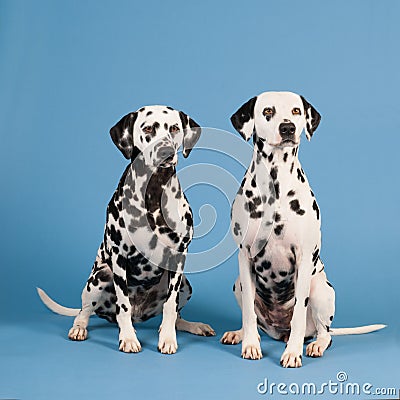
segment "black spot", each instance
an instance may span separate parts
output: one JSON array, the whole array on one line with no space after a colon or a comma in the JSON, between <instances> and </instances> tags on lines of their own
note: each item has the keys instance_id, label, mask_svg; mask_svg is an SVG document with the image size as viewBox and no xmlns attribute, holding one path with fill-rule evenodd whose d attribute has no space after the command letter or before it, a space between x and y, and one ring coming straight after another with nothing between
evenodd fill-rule
<instances>
[{"instance_id":1,"label":"black spot","mask_svg":"<svg viewBox=\"0 0 400 400\"><path fill-rule=\"evenodd\" d=\"M236 222L234 226L233 231L235 236L238 236L241 231L240 225Z\"/></svg>"},{"instance_id":2,"label":"black spot","mask_svg":"<svg viewBox=\"0 0 400 400\"><path fill-rule=\"evenodd\" d=\"M273 159L273 153L271 152L268 156L268 160L270 163Z\"/></svg>"},{"instance_id":3,"label":"black spot","mask_svg":"<svg viewBox=\"0 0 400 400\"><path fill-rule=\"evenodd\" d=\"M272 271L270 275L271 279L275 279L276 278L276 274L273 272Z\"/></svg>"},{"instance_id":4,"label":"black spot","mask_svg":"<svg viewBox=\"0 0 400 400\"><path fill-rule=\"evenodd\" d=\"M273 218L275 222L279 222L281 219L281 215L279 213L275 212Z\"/></svg>"},{"instance_id":5,"label":"black spot","mask_svg":"<svg viewBox=\"0 0 400 400\"><path fill-rule=\"evenodd\" d=\"M294 167L294 162L292 162L290 170L291 175L292 174Z\"/></svg>"},{"instance_id":6,"label":"black spot","mask_svg":"<svg viewBox=\"0 0 400 400\"><path fill-rule=\"evenodd\" d=\"M332 284L328 281L326 281L327 285L333 288Z\"/></svg>"},{"instance_id":7,"label":"black spot","mask_svg":"<svg viewBox=\"0 0 400 400\"><path fill-rule=\"evenodd\" d=\"M299 202L297 199L293 199L295 200L290 201L290 205L291 209L299 215L304 215L305 213L305 212L302 208L301 210Z\"/></svg>"},{"instance_id":8,"label":"black spot","mask_svg":"<svg viewBox=\"0 0 400 400\"><path fill-rule=\"evenodd\" d=\"M305 181L305 179L303 174L301 170L298 167L297 172L297 176L298 180L300 180L303 184Z\"/></svg>"},{"instance_id":9,"label":"black spot","mask_svg":"<svg viewBox=\"0 0 400 400\"><path fill-rule=\"evenodd\" d=\"M312 207L313 207L313 210L315 210L317 218L318 221L320 217L320 213L319 208L315 199L314 199Z\"/></svg>"},{"instance_id":10,"label":"black spot","mask_svg":"<svg viewBox=\"0 0 400 400\"><path fill-rule=\"evenodd\" d=\"M332 322L333 320L333 315L329 317L330 321Z\"/></svg>"},{"instance_id":11,"label":"black spot","mask_svg":"<svg viewBox=\"0 0 400 400\"><path fill-rule=\"evenodd\" d=\"M312 261L314 265L315 267L317 263L319 258L319 249L317 248L312 254Z\"/></svg>"},{"instance_id":12,"label":"black spot","mask_svg":"<svg viewBox=\"0 0 400 400\"><path fill-rule=\"evenodd\" d=\"M256 142L257 147L260 152L262 152L264 144L259 138Z\"/></svg>"},{"instance_id":13,"label":"black spot","mask_svg":"<svg viewBox=\"0 0 400 400\"><path fill-rule=\"evenodd\" d=\"M306 297L305 302L305 307L307 307L309 301L309 297Z\"/></svg>"},{"instance_id":14,"label":"black spot","mask_svg":"<svg viewBox=\"0 0 400 400\"><path fill-rule=\"evenodd\" d=\"M128 311L128 309L126 305L125 304L121 304L121 308L126 312Z\"/></svg>"},{"instance_id":15,"label":"black spot","mask_svg":"<svg viewBox=\"0 0 400 400\"><path fill-rule=\"evenodd\" d=\"M316 269L315 267L312 273L312 275L315 275L316 271Z\"/></svg>"},{"instance_id":16,"label":"black spot","mask_svg":"<svg viewBox=\"0 0 400 400\"><path fill-rule=\"evenodd\" d=\"M279 182L278 182L274 183L275 196L277 198L275 199L279 199L280 195L280 186Z\"/></svg>"},{"instance_id":17,"label":"black spot","mask_svg":"<svg viewBox=\"0 0 400 400\"><path fill-rule=\"evenodd\" d=\"M285 152L283 157L283 161L286 162L288 157L288 153L286 152Z\"/></svg>"},{"instance_id":18,"label":"black spot","mask_svg":"<svg viewBox=\"0 0 400 400\"><path fill-rule=\"evenodd\" d=\"M279 275L283 277L287 276L288 273L285 271L279 271Z\"/></svg>"},{"instance_id":19,"label":"black spot","mask_svg":"<svg viewBox=\"0 0 400 400\"><path fill-rule=\"evenodd\" d=\"M149 243L149 247L150 249L154 249L156 247L158 240L157 235L153 235L153 236Z\"/></svg>"},{"instance_id":20,"label":"black spot","mask_svg":"<svg viewBox=\"0 0 400 400\"><path fill-rule=\"evenodd\" d=\"M251 181L251 186L254 188L256 188L257 184L256 186L256 181L254 176Z\"/></svg>"},{"instance_id":21,"label":"black spot","mask_svg":"<svg viewBox=\"0 0 400 400\"><path fill-rule=\"evenodd\" d=\"M150 116L152 113L152 111L148 111L146 114L146 116Z\"/></svg>"},{"instance_id":22,"label":"black spot","mask_svg":"<svg viewBox=\"0 0 400 400\"><path fill-rule=\"evenodd\" d=\"M245 193L246 196L250 198L251 196L252 198L253 192L250 190L246 190Z\"/></svg>"},{"instance_id":23,"label":"black spot","mask_svg":"<svg viewBox=\"0 0 400 400\"><path fill-rule=\"evenodd\" d=\"M128 288L125 280L120 276L114 273L114 282L122 291L124 295L124 296L128 296Z\"/></svg>"},{"instance_id":24,"label":"black spot","mask_svg":"<svg viewBox=\"0 0 400 400\"><path fill-rule=\"evenodd\" d=\"M167 130L168 128L168 124L166 123L164 123L164 129Z\"/></svg>"},{"instance_id":25,"label":"black spot","mask_svg":"<svg viewBox=\"0 0 400 400\"><path fill-rule=\"evenodd\" d=\"M93 301L92 304L92 306L96 306L97 302L95 301Z\"/></svg>"},{"instance_id":26,"label":"black spot","mask_svg":"<svg viewBox=\"0 0 400 400\"><path fill-rule=\"evenodd\" d=\"M123 217L119 218L119 225L122 229L123 228L125 227L125 223L123 218L121 218Z\"/></svg>"},{"instance_id":27,"label":"black spot","mask_svg":"<svg viewBox=\"0 0 400 400\"><path fill-rule=\"evenodd\" d=\"M262 266L263 270L267 270L270 269L272 264L271 263L269 260L265 260L261 263L261 268Z\"/></svg>"},{"instance_id":28,"label":"black spot","mask_svg":"<svg viewBox=\"0 0 400 400\"><path fill-rule=\"evenodd\" d=\"M277 179L278 169L277 167L273 167L272 169L271 167L270 174L271 178L274 180L276 180Z\"/></svg>"},{"instance_id":29,"label":"black spot","mask_svg":"<svg viewBox=\"0 0 400 400\"><path fill-rule=\"evenodd\" d=\"M281 225L277 225L274 229L275 234L278 236L281 234L284 226L283 224L279 224Z\"/></svg>"},{"instance_id":30,"label":"black spot","mask_svg":"<svg viewBox=\"0 0 400 400\"><path fill-rule=\"evenodd\" d=\"M295 195L295 191L294 190L290 190L287 194L287 196L292 197Z\"/></svg>"},{"instance_id":31,"label":"black spot","mask_svg":"<svg viewBox=\"0 0 400 400\"><path fill-rule=\"evenodd\" d=\"M117 221L119 216L119 213L115 203L112 199L108 205L107 209L107 213L112 215L115 221Z\"/></svg>"},{"instance_id":32,"label":"black spot","mask_svg":"<svg viewBox=\"0 0 400 400\"><path fill-rule=\"evenodd\" d=\"M275 202L275 198L276 197L273 196L269 197L268 202L269 205L271 205Z\"/></svg>"}]
</instances>

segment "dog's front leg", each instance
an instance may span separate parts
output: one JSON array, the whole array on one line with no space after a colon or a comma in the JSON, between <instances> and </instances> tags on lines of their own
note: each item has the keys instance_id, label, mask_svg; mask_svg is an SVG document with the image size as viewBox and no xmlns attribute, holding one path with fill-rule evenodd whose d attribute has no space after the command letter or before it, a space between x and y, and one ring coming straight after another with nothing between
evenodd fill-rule
<instances>
[{"instance_id":1,"label":"dog's front leg","mask_svg":"<svg viewBox=\"0 0 400 400\"><path fill-rule=\"evenodd\" d=\"M179 290L182 282L183 272L183 267L176 271L168 271L168 282L167 297L163 307L163 317L161 325L160 324L159 335L158 349L161 353L168 354L176 353L178 346L176 336L176 324L179 300Z\"/></svg>"},{"instance_id":2,"label":"dog's front leg","mask_svg":"<svg viewBox=\"0 0 400 400\"><path fill-rule=\"evenodd\" d=\"M291 323L291 330L288 342L280 360L281 365L286 368L302 367L302 362L303 346L306 328L307 306L308 305L313 265L310 260L305 260L300 263L298 271L298 275L295 290L295 303Z\"/></svg>"},{"instance_id":3,"label":"dog's front leg","mask_svg":"<svg viewBox=\"0 0 400 400\"><path fill-rule=\"evenodd\" d=\"M119 328L119 350L128 353L141 351L141 345L137 338L135 330L132 324L131 315L131 306L129 298L126 273L126 269L118 264L117 257L113 252L112 258L113 272L113 280L117 299L116 304L116 317Z\"/></svg>"},{"instance_id":4,"label":"dog's front leg","mask_svg":"<svg viewBox=\"0 0 400 400\"><path fill-rule=\"evenodd\" d=\"M242 293L242 327L243 331L242 350L242 357L249 359L262 359L262 354L260 344L260 338L257 327L257 317L255 311L255 289L254 278L251 271L251 262L247 256L243 252L239 250L238 260L239 258L239 268Z\"/></svg>"}]
</instances>

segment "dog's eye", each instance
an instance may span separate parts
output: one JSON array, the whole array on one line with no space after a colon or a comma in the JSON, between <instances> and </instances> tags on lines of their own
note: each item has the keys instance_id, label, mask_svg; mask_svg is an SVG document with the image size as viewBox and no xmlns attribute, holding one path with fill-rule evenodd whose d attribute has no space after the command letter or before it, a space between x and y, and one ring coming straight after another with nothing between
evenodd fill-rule
<instances>
[{"instance_id":1,"label":"dog's eye","mask_svg":"<svg viewBox=\"0 0 400 400\"><path fill-rule=\"evenodd\" d=\"M153 132L153 127L151 126L145 126L143 129L144 132L149 134Z\"/></svg>"},{"instance_id":2,"label":"dog's eye","mask_svg":"<svg viewBox=\"0 0 400 400\"><path fill-rule=\"evenodd\" d=\"M171 133L175 133L179 132L180 129L179 128L177 125L174 125L170 127L170 131Z\"/></svg>"},{"instance_id":3,"label":"dog's eye","mask_svg":"<svg viewBox=\"0 0 400 400\"><path fill-rule=\"evenodd\" d=\"M294 115L301 115L301 111L300 108L293 108L292 113Z\"/></svg>"},{"instance_id":4,"label":"dog's eye","mask_svg":"<svg viewBox=\"0 0 400 400\"><path fill-rule=\"evenodd\" d=\"M269 107L265 108L263 111L263 115L267 115L271 116L275 113L274 112L273 108Z\"/></svg>"}]
</instances>

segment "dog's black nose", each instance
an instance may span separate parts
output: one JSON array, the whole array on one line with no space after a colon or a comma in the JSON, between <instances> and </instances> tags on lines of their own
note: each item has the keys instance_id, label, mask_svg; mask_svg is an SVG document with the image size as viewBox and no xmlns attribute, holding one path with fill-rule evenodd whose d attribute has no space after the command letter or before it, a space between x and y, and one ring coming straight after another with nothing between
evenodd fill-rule
<instances>
[{"instance_id":1,"label":"dog's black nose","mask_svg":"<svg viewBox=\"0 0 400 400\"><path fill-rule=\"evenodd\" d=\"M281 123L279 126L279 132L283 140L284 139L292 139L294 136L296 131L296 127L293 122L289 122L287 123Z\"/></svg>"},{"instance_id":2,"label":"dog's black nose","mask_svg":"<svg viewBox=\"0 0 400 400\"><path fill-rule=\"evenodd\" d=\"M161 162L171 162L173 159L175 155L175 149L171 146L164 146L159 149L158 154L159 158L163 161Z\"/></svg>"}]
</instances>

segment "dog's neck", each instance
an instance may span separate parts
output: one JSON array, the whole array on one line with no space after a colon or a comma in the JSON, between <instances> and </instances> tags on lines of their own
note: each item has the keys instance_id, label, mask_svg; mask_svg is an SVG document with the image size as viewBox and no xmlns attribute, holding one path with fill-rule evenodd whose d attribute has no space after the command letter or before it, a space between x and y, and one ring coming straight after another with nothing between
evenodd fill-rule
<instances>
[{"instance_id":1,"label":"dog's neck","mask_svg":"<svg viewBox=\"0 0 400 400\"><path fill-rule=\"evenodd\" d=\"M254 133L254 148L252 160L248 172L251 176L256 177L257 186L261 186L273 187L276 194L276 200L279 200L279 194L285 191L287 187L292 186L297 179L298 171L302 172L299 160L297 156L298 150L298 146L293 147L289 146L284 147L272 146L264 140L259 138ZM285 176L285 180L281 178Z\"/></svg>"},{"instance_id":2,"label":"dog's neck","mask_svg":"<svg viewBox=\"0 0 400 400\"><path fill-rule=\"evenodd\" d=\"M141 152L130 164L130 175L132 178L132 182L127 182L128 186L132 188L132 193L133 197L141 208L145 208L147 212L151 213L158 209L161 209L162 196L166 185L175 177L176 179L176 171L175 166L165 167L157 167L146 164L143 154Z\"/></svg>"}]
</instances>

